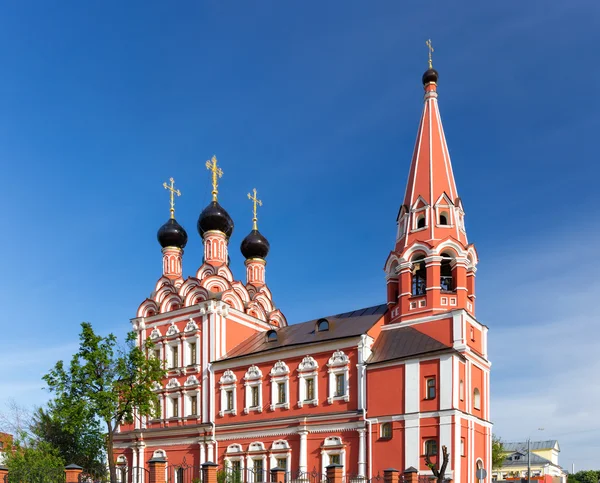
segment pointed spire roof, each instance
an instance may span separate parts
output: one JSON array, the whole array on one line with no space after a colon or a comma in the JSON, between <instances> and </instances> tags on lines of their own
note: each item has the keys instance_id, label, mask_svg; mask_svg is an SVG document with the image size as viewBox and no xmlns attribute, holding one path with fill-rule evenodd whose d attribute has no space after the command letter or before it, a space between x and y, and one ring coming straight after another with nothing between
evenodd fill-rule
<instances>
[{"instance_id":1,"label":"pointed spire roof","mask_svg":"<svg viewBox=\"0 0 600 483\"><path fill-rule=\"evenodd\" d=\"M458 196L449 153L443 128L437 100L437 85L438 73L432 69L428 69L423 77L425 91L423 111L419 126L410 169L404 200L404 204L411 209L420 198L432 207L444 193L455 204Z\"/></svg>"},{"instance_id":2,"label":"pointed spire roof","mask_svg":"<svg viewBox=\"0 0 600 483\"><path fill-rule=\"evenodd\" d=\"M438 72L430 67L424 74L422 79L425 91L423 112L420 121L410 167L403 203L399 213L398 222L402 224L397 241L397 249L408 246L417 241L424 242L444 239L449 236L467 245L467 240L464 224L462 205L457 190L450 157L439 110L437 88ZM401 223L401 217L411 215Z\"/></svg>"}]
</instances>

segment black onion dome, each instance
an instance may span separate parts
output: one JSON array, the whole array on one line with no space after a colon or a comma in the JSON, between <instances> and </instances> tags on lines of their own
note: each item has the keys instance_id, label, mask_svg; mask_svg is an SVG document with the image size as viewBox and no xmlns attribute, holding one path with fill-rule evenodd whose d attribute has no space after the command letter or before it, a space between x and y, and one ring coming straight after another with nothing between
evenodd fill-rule
<instances>
[{"instance_id":1,"label":"black onion dome","mask_svg":"<svg viewBox=\"0 0 600 483\"><path fill-rule=\"evenodd\" d=\"M204 232L215 230L223 232L229 239L233 231L234 225L233 221L225 209L216 201L212 201L201 213L198 219L197 228L199 233L203 238Z\"/></svg>"},{"instance_id":2,"label":"black onion dome","mask_svg":"<svg viewBox=\"0 0 600 483\"><path fill-rule=\"evenodd\" d=\"M422 81L424 85L425 85L431 82L437 83L438 79L438 73L435 69L431 68L430 68L423 74Z\"/></svg>"},{"instance_id":3,"label":"black onion dome","mask_svg":"<svg viewBox=\"0 0 600 483\"><path fill-rule=\"evenodd\" d=\"M184 228L174 219L170 218L165 224L161 226L157 233L157 238L160 244L163 248L168 247L177 247L182 249L185 247L188 240L188 236Z\"/></svg>"},{"instance_id":4,"label":"black onion dome","mask_svg":"<svg viewBox=\"0 0 600 483\"><path fill-rule=\"evenodd\" d=\"M246 259L257 258L265 259L270 249L270 245L267 239L257 230L253 229L244 239L241 244L241 252Z\"/></svg>"}]
</instances>

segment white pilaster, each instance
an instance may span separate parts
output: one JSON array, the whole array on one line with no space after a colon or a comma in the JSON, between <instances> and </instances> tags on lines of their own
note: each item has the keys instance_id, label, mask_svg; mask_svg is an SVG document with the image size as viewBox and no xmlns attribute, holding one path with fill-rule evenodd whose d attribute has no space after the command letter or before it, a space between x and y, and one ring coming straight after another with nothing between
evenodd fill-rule
<instances>
[{"instance_id":1,"label":"white pilaster","mask_svg":"<svg viewBox=\"0 0 600 483\"><path fill-rule=\"evenodd\" d=\"M214 449L214 447L213 442L209 442L208 444L207 442L207 461L211 462L215 462Z\"/></svg>"},{"instance_id":2,"label":"white pilaster","mask_svg":"<svg viewBox=\"0 0 600 483\"><path fill-rule=\"evenodd\" d=\"M199 442L199 448L200 464L202 464L206 462L206 450L204 442L201 439Z\"/></svg>"},{"instance_id":3,"label":"white pilaster","mask_svg":"<svg viewBox=\"0 0 600 483\"><path fill-rule=\"evenodd\" d=\"M143 441L139 443L139 449L138 466L144 468L145 466L145 444ZM144 479L144 471L140 471L139 476L138 483L146 483Z\"/></svg>"},{"instance_id":4,"label":"white pilaster","mask_svg":"<svg viewBox=\"0 0 600 483\"><path fill-rule=\"evenodd\" d=\"M362 428L357 430L359 434L359 441L358 470L358 477L366 477L366 429Z\"/></svg>"},{"instance_id":5,"label":"white pilaster","mask_svg":"<svg viewBox=\"0 0 600 483\"><path fill-rule=\"evenodd\" d=\"M405 411L407 414L419 412L419 404L421 392L419 386L419 360L413 360L405 362ZM412 466L409 465L405 467Z\"/></svg>"},{"instance_id":6,"label":"white pilaster","mask_svg":"<svg viewBox=\"0 0 600 483\"><path fill-rule=\"evenodd\" d=\"M407 468L411 467L418 468L420 467L420 462L421 446L420 439L419 420L418 415L414 415L408 416L407 414L405 421L405 460L404 467Z\"/></svg>"},{"instance_id":7,"label":"white pilaster","mask_svg":"<svg viewBox=\"0 0 600 483\"><path fill-rule=\"evenodd\" d=\"M307 472L307 467L308 465L307 460L307 439L308 431L304 429L299 431L300 439L300 443L299 466L299 470L302 472Z\"/></svg>"},{"instance_id":8,"label":"white pilaster","mask_svg":"<svg viewBox=\"0 0 600 483\"><path fill-rule=\"evenodd\" d=\"M136 468L138 465L138 452L136 447L132 446L132 475L132 483L137 483L137 478L136 471L133 471L133 468Z\"/></svg>"},{"instance_id":9,"label":"white pilaster","mask_svg":"<svg viewBox=\"0 0 600 483\"><path fill-rule=\"evenodd\" d=\"M448 450L451 455L457 452L457 448L452 444L452 416L441 416L439 419L439 435L440 439L439 446L440 450L445 445L448 449ZM454 469L453 460L451 456L450 459L449 464L446 471L450 471Z\"/></svg>"}]
</instances>

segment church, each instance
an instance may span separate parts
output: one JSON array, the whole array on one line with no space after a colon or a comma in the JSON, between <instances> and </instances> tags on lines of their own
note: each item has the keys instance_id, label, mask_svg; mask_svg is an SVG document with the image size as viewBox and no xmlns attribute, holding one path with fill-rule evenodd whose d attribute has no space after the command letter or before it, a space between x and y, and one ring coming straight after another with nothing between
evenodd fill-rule
<instances>
[{"instance_id":1,"label":"church","mask_svg":"<svg viewBox=\"0 0 600 483\"><path fill-rule=\"evenodd\" d=\"M424 477L433 475L426 461L439 462L444 446L449 456L445 477L461 483L475 483L477 470L484 467L491 474L490 369L487 347L488 328L476 319L475 273L478 262L477 250L467 239L464 209L456 185L438 105L438 72L430 66L423 76L424 102L405 192L396 220L397 232L389 254L381 254L387 291L380 296L385 303L362 308L349 306L347 312L289 325L267 284L266 262L270 243L259 230L256 216L257 192L248 195L254 204L253 228L240 244L246 267L245 281L235 278L228 255L234 222L218 200L218 181L223 173L214 158L206 164L212 175L212 201L199 215L197 226L204 248L204 260L193 276L182 278L182 262L188 235L174 217L173 196L179 194L172 183L163 185L171 192L171 217L157 232L162 251L163 273L131 322L142 346L149 337L155 344L153 356L164 360L169 374L156 389L160 402L160 417L137 418L133 424L121 426L115 438L116 463L126 468L146 468L153 458L166 459L168 481L183 481L183 469L189 472L188 482L199 476L199 465L209 461L242 476L240 481L258 483L270 481L269 472L276 467L292 474L325 474L329 465L340 465L346 481L371 479L387 468L416 471ZM144 483L144 473L133 478L135 483Z\"/></svg>"}]
</instances>

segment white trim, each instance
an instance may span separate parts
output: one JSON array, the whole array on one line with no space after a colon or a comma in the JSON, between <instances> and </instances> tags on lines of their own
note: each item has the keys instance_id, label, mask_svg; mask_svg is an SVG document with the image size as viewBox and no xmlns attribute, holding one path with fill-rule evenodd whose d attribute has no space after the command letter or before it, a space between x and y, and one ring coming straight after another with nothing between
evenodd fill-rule
<instances>
[{"instance_id":1,"label":"white trim","mask_svg":"<svg viewBox=\"0 0 600 483\"><path fill-rule=\"evenodd\" d=\"M405 361L405 413L414 413L419 412L420 394L419 379L420 365L419 360Z\"/></svg>"},{"instance_id":2,"label":"white trim","mask_svg":"<svg viewBox=\"0 0 600 483\"><path fill-rule=\"evenodd\" d=\"M328 367L328 393L327 402L330 404L337 400L342 400L346 402L350 400L349 368L350 358L341 350L336 350L330 358L327 365ZM337 377L342 374L344 378L344 394L336 394L337 384Z\"/></svg>"}]
</instances>

